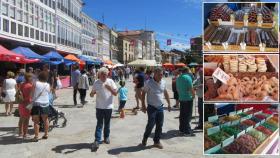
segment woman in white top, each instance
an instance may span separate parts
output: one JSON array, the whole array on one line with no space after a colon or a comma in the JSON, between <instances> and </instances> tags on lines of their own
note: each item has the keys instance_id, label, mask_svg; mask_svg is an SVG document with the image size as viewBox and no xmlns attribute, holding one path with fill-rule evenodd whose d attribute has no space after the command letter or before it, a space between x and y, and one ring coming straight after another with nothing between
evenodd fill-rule
<instances>
[{"instance_id":1,"label":"woman in white top","mask_svg":"<svg viewBox=\"0 0 280 158\"><path fill-rule=\"evenodd\" d=\"M11 115L12 113L13 106L13 102L15 102L16 86L17 84L15 79L14 78L15 74L13 72L9 71L8 73L7 71L7 79L4 80L3 85L2 91L1 94L3 98L3 102L5 103L6 116Z\"/></svg>"},{"instance_id":2,"label":"woman in white top","mask_svg":"<svg viewBox=\"0 0 280 158\"><path fill-rule=\"evenodd\" d=\"M47 82L48 78L48 73L43 71L44 72L40 72L38 76L38 81L35 82L33 93L33 106L31 111L32 119L34 123L34 130L35 136L33 139L34 142L38 142L39 128L40 117L41 117L44 123L44 131L45 133L42 139L47 139L48 137L49 123L48 119L49 109L49 100L50 86Z\"/></svg>"}]
</instances>

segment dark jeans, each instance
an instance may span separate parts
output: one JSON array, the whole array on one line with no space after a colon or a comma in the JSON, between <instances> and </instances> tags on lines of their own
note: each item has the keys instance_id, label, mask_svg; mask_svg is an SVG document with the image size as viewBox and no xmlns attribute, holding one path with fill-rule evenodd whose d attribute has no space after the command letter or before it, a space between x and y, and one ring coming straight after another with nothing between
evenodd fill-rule
<instances>
[{"instance_id":1,"label":"dark jeans","mask_svg":"<svg viewBox=\"0 0 280 158\"><path fill-rule=\"evenodd\" d=\"M155 134L153 139L154 143L158 143L160 142L160 138L162 133L162 128L164 120L163 106L156 108L150 105L148 105L147 110L148 119L148 123L147 123L144 135L144 139L148 139L152 131L155 124L156 124Z\"/></svg>"},{"instance_id":2,"label":"dark jeans","mask_svg":"<svg viewBox=\"0 0 280 158\"><path fill-rule=\"evenodd\" d=\"M199 122L198 126L201 127L203 127L203 98L198 98L198 108L199 118Z\"/></svg>"},{"instance_id":3,"label":"dark jeans","mask_svg":"<svg viewBox=\"0 0 280 158\"><path fill-rule=\"evenodd\" d=\"M85 103L86 93L87 90L85 89L79 89L80 97L81 102L82 104Z\"/></svg>"},{"instance_id":4,"label":"dark jeans","mask_svg":"<svg viewBox=\"0 0 280 158\"><path fill-rule=\"evenodd\" d=\"M179 130L184 133L188 133L188 134L192 132L191 128L190 123L192 117L193 105L193 100L189 101L180 101L180 108L179 125Z\"/></svg>"},{"instance_id":5,"label":"dark jeans","mask_svg":"<svg viewBox=\"0 0 280 158\"><path fill-rule=\"evenodd\" d=\"M77 99L76 98L78 90L78 88L74 87L73 88L73 98L75 106L77 103Z\"/></svg>"},{"instance_id":6,"label":"dark jeans","mask_svg":"<svg viewBox=\"0 0 280 158\"><path fill-rule=\"evenodd\" d=\"M101 138L103 125L104 123L104 139L109 138L110 130L110 124L112 112L112 109L96 109L96 113L97 123L95 133L95 141L100 142L98 143L102 143Z\"/></svg>"}]
</instances>

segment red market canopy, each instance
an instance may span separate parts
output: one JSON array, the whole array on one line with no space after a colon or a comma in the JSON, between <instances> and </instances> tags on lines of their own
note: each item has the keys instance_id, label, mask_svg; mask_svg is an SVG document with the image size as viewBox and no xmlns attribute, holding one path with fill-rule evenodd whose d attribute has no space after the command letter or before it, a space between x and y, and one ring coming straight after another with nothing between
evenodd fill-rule
<instances>
[{"instance_id":1,"label":"red market canopy","mask_svg":"<svg viewBox=\"0 0 280 158\"><path fill-rule=\"evenodd\" d=\"M35 59L28 59L23 56L23 55L15 53L14 52L7 49L1 45L0 46L0 61L14 62L24 64L39 62L39 60Z\"/></svg>"},{"instance_id":2,"label":"red market canopy","mask_svg":"<svg viewBox=\"0 0 280 158\"><path fill-rule=\"evenodd\" d=\"M113 65L113 62L111 60L107 60L103 62L108 65Z\"/></svg>"},{"instance_id":3,"label":"red market canopy","mask_svg":"<svg viewBox=\"0 0 280 158\"><path fill-rule=\"evenodd\" d=\"M161 66L168 67L175 66L173 64L169 63L165 63Z\"/></svg>"}]
</instances>

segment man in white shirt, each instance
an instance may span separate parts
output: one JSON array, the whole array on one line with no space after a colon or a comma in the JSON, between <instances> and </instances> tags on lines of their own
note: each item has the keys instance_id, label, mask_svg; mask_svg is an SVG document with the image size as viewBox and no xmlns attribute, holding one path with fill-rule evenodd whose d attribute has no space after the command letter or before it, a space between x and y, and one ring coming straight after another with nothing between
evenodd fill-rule
<instances>
[{"instance_id":1,"label":"man in white shirt","mask_svg":"<svg viewBox=\"0 0 280 158\"><path fill-rule=\"evenodd\" d=\"M142 111L148 115L148 120L142 142L142 146L146 146L147 140L151 133L154 126L155 125L156 125L155 134L153 141L154 141L154 147L161 149L163 148L162 144L160 143L160 139L162 132L162 128L164 120L163 100L164 96L168 104L168 111L170 112L171 109L169 96L166 88L166 84L164 80L162 80L163 74L163 70L159 68L156 68L154 72L154 78L147 81L145 84L141 99L142 103ZM147 99L148 107L146 107L145 101L145 97L147 93Z\"/></svg>"},{"instance_id":2,"label":"man in white shirt","mask_svg":"<svg viewBox=\"0 0 280 158\"><path fill-rule=\"evenodd\" d=\"M103 123L104 121L104 142L109 145L110 141L109 137L110 131L110 124L113 106L113 96L117 96L117 87L113 80L109 78L108 77L109 70L107 68L103 67L98 72L99 79L98 80L94 82L92 91L91 92L90 96L93 97L96 93L96 113L97 123L95 133L95 140L92 146L92 150L95 151L99 148L99 144L103 143L102 142L101 139Z\"/></svg>"}]
</instances>

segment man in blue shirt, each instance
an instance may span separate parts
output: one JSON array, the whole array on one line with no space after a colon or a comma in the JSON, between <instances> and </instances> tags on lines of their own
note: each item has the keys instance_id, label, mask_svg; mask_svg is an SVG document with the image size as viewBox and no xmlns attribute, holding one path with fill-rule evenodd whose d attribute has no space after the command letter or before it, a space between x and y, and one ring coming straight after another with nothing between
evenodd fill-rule
<instances>
[{"instance_id":1,"label":"man in blue shirt","mask_svg":"<svg viewBox=\"0 0 280 158\"><path fill-rule=\"evenodd\" d=\"M73 71L71 73L71 85L73 88L73 96L74 104L76 107L77 103L77 99L76 98L78 90L78 81L81 74L79 68L79 66L78 65L74 65L73 67Z\"/></svg>"},{"instance_id":2,"label":"man in blue shirt","mask_svg":"<svg viewBox=\"0 0 280 158\"><path fill-rule=\"evenodd\" d=\"M168 104L168 111L170 112L171 109L169 96L166 88L166 84L164 80L162 80L163 74L163 70L159 68L156 68L154 72L154 78L147 81L145 84L143 91L141 100L142 102L142 110L145 114L147 112L148 116L148 120L143 138L142 143L143 146L146 146L148 137L149 137L151 133L154 126L155 125L156 125L155 134L153 141L154 141L154 147L161 149L163 148L162 144L160 143L160 139L162 132L162 128L164 120L163 103L164 96ZM148 107L146 107L145 99L146 95L147 93L147 99Z\"/></svg>"},{"instance_id":3,"label":"man in blue shirt","mask_svg":"<svg viewBox=\"0 0 280 158\"><path fill-rule=\"evenodd\" d=\"M139 100L141 100L142 92L142 88L143 90L145 80L144 67L140 67L139 70L140 71L137 71L134 77L134 83L136 84L135 87L135 95L137 106L133 109L135 110L139 109Z\"/></svg>"}]
</instances>

